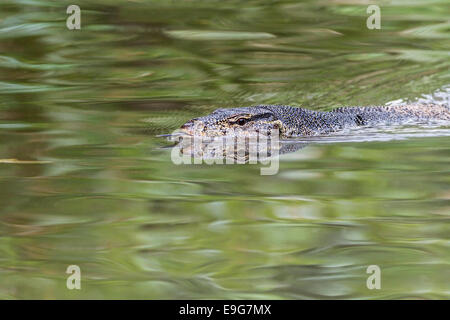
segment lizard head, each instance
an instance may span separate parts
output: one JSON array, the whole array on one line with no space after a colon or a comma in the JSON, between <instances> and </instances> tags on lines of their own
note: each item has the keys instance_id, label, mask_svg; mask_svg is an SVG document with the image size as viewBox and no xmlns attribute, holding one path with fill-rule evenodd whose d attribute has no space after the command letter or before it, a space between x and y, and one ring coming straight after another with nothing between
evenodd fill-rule
<instances>
[{"instance_id":1,"label":"lizard head","mask_svg":"<svg viewBox=\"0 0 450 320\"><path fill-rule=\"evenodd\" d=\"M281 136L284 131L283 122L278 118L276 113L268 106L256 106L252 107L248 107L225 109L218 109L206 116L192 119L181 126L179 130L181 133L193 136L217 137L222 136L235 136L239 134L252 135L260 134L267 135L271 134L272 130L276 130Z\"/></svg>"}]
</instances>

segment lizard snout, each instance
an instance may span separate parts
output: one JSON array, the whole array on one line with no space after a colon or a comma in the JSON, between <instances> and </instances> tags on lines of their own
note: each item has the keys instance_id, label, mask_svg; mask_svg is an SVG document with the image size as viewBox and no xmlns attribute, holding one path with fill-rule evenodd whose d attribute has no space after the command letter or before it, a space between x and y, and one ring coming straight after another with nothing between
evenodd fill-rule
<instances>
[{"instance_id":1,"label":"lizard snout","mask_svg":"<svg viewBox=\"0 0 450 320\"><path fill-rule=\"evenodd\" d=\"M194 121L198 119L196 118L193 119L187 122L180 127L180 129L192 129L194 126Z\"/></svg>"}]
</instances>

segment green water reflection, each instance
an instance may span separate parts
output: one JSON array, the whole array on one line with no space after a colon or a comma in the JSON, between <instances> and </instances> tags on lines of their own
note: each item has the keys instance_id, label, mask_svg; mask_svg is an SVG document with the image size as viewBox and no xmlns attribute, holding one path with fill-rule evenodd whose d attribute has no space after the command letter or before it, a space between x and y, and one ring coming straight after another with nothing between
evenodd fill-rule
<instances>
[{"instance_id":1,"label":"green water reflection","mask_svg":"<svg viewBox=\"0 0 450 320\"><path fill-rule=\"evenodd\" d=\"M435 135L397 140L314 144L281 158L279 174L261 177L258 165L210 166L176 166L170 160L169 142L155 135L169 133L190 118L221 108L266 103L281 103L325 110L342 105L375 105L398 99L412 99L450 84L448 1L381 1L382 30L366 29L366 1L116 1L110 0L90 1L2 0L0 7L0 223L0 298L87 298L187 299L330 298L450 298L450 209L450 152L448 135ZM82 9L82 30L66 30L66 6L77 3ZM65 269L74 263L82 269L82 290L67 290ZM382 290L366 289L366 267L375 264L382 269Z\"/></svg>"}]
</instances>

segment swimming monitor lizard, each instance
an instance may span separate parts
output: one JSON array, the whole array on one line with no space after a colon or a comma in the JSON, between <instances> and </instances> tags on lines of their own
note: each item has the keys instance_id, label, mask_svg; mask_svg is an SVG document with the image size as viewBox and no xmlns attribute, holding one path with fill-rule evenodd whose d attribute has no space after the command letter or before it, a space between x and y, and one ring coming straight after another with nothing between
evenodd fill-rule
<instances>
[{"instance_id":1,"label":"swimming monitor lizard","mask_svg":"<svg viewBox=\"0 0 450 320\"><path fill-rule=\"evenodd\" d=\"M328 111L316 111L302 108L280 105L260 105L248 107L222 109L218 109L206 116L192 119L184 124L179 130L184 134L195 136L202 136L213 137L229 135L236 135L236 132L254 133L270 135L272 129L277 131L281 138L324 135L350 128L365 126L375 127L383 125L426 124L438 121L450 122L450 106L445 104L431 104L417 103L392 106L354 107L342 107Z\"/></svg>"}]
</instances>

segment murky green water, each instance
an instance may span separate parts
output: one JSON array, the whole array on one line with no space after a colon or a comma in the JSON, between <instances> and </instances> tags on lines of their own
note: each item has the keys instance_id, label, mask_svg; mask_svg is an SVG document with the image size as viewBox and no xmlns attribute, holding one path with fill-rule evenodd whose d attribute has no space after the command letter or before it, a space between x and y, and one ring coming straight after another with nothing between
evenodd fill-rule
<instances>
[{"instance_id":1,"label":"murky green water","mask_svg":"<svg viewBox=\"0 0 450 320\"><path fill-rule=\"evenodd\" d=\"M390 138L315 144L281 157L279 174L261 177L258 165L174 165L170 158L169 142L155 135L169 133L190 118L221 108L266 103L281 103L326 110L336 106L381 104L398 99L411 99L440 90L450 83L449 1L381 1L381 30L367 30L365 1L137 1L96 1L2 0L0 6L0 211L0 298L130 298L167 299L246 298L450 298L450 167L449 128L413 129L413 136L390 134ZM77 3L82 9L82 30L66 30L66 6ZM67 266L79 265L82 275L81 290L66 289ZM381 267L381 290L369 290L366 286L368 265Z\"/></svg>"}]
</instances>

